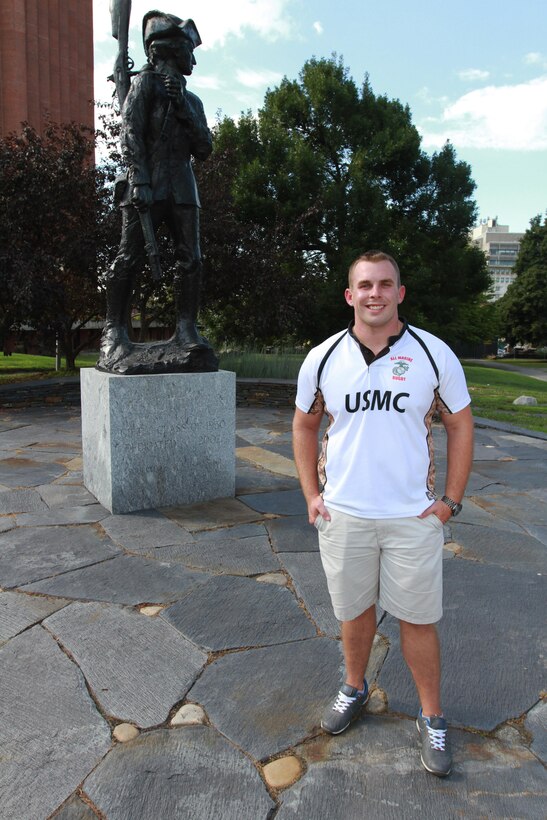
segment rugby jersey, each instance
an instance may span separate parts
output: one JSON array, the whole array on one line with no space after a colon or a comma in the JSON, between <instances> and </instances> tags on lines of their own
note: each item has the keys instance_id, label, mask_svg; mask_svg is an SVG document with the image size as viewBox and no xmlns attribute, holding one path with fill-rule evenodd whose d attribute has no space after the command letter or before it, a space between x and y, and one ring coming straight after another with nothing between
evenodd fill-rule
<instances>
[{"instance_id":1,"label":"rugby jersey","mask_svg":"<svg viewBox=\"0 0 547 820\"><path fill-rule=\"evenodd\" d=\"M304 413L325 413L329 421L323 440L318 466L325 505L354 516L368 518L393 518L419 515L435 498L432 423L434 412L456 413L471 403L463 370L457 358L446 344L428 332L411 327L405 322L401 334L389 340L388 347L368 365L362 347L350 328L329 338L309 352L299 372L296 405Z\"/></svg>"}]
</instances>

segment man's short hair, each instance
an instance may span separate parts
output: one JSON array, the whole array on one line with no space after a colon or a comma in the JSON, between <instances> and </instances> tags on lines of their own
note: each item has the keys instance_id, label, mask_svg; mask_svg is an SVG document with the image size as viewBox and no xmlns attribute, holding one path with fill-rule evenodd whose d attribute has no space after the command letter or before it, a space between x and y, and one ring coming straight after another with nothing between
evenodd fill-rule
<instances>
[{"instance_id":1,"label":"man's short hair","mask_svg":"<svg viewBox=\"0 0 547 820\"><path fill-rule=\"evenodd\" d=\"M401 277L398 265L394 258L390 255L384 252L377 250L371 250L362 254L352 262L349 268L348 275L348 285L351 289L352 276L355 269L358 264L363 261L374 263L385 261L390 262L396 272L397 280L397 286L401 287Z\"/></svg>"}]
</instances>

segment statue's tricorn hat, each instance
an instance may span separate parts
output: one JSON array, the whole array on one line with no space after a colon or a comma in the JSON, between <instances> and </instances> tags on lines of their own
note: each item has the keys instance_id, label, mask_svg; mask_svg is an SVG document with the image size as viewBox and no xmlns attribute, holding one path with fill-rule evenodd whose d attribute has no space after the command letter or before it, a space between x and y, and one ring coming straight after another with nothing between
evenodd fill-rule
<instances>
[{"instance_id":1,"label":"statue's tricorn hat","mask_svg":"<svg viewBox=\"0 0 547 820\"><path fill-rule=\"evenodd\" d=\"M161 12L153 9L145 14L143 20L143 42L146 55L148 56L149 46L153 40L173 38L176 37L184 37L189 40L193 48L198 47L202 42L196 26L192 19L183 20L174 15Z\"/></svg>"}]
</instances>

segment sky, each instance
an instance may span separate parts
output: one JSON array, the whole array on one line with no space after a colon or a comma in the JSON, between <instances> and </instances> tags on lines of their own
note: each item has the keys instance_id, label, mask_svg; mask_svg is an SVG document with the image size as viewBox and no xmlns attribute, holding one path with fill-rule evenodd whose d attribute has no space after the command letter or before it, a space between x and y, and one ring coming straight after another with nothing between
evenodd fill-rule
<instances>
[{"instance_id":1,"label":"sky","mask_svg":"<svg viewBox=\"0 0 547 820\"><path fill-rule=\"evenodd\" d=\"M129 53L138 69L145 61L141 37L142 15L153 8L194 20L203 43L195 52L197 64L188 85L202 100L211 126L220 114L237 119L242 111L259 112L267 88L275 88L284 76L295 80L307 59L340 56L358 86L367 74L374 93L408 104L424 150L431 154L450 140L459 159L471 164L479 219L494 218L514 231L525 231L532 217L547 212L547 3L543 0L490 3L461 0L451 3L440 0L337 0L187 0L132 0ZM106 79L111 72L118 45L111 35L109 0L93 0L95 51L95 100L110 100L114 87Z\"/></svg>"}]
</instances>

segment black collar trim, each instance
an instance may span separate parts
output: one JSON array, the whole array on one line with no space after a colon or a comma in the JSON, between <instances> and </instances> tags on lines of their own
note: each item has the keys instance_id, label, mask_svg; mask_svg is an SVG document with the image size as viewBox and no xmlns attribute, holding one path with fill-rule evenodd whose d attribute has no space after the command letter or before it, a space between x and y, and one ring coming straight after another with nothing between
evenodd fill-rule
<instances>
[{"instance_id":1,"label":"black collar trim","mask_svg":"<svg viewBox=\"0 0 547 820\"><path fill-rule=\"evenodd\" d=\"M348 327L348 334L357 342L367 365L368 366L389 353L391 348L403 335L407 331L408 327L407 320L403 317L399 317L399 319L403 325L401 330L399 333L388 338L388 344L377 354L375 354L356 337L353 331L354 325L354 319L351 320Z\"/></svg>"}]
</instances>

